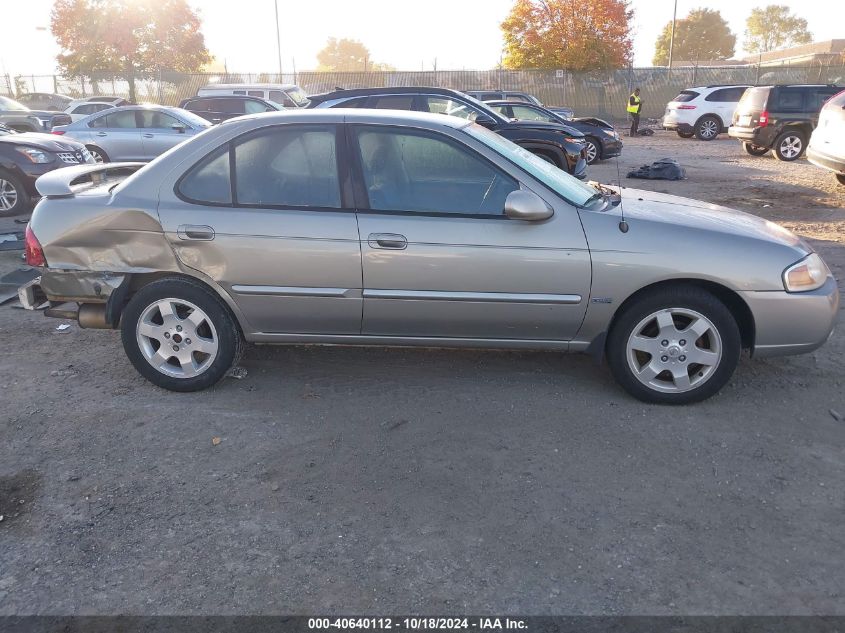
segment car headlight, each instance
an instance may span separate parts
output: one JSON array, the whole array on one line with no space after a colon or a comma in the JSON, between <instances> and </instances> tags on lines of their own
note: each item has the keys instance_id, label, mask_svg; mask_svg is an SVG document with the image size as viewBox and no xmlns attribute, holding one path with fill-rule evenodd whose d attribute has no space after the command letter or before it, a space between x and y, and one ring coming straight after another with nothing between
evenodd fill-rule
<instances>
[{"instance_id":1,"label":"car headlight","mask_svg":"<svg viewBox=\"0 0 845 633\"><path fill-rule=\"evenodd\" d=\"M578 144L584 144L585 141L584 138L574 137L565 136L564 139L565 141Z\"/></svg>"},{"instance_id":2,"label":"car headlight","mask_svg":"<svg viewBox=\"0 0 845 633\"><path fill-rule=\"evenodd\" d=\"M53 157L49 154L39 149L26 147L20 147L15 149L24 155L33 163L40 164L49 163L53 161Z\"/></svg>"},{"instance_id":3,"label":"car headlight","mask_svg":"<svg viewBox=\"0 0 845 633\"><path fill-rule=\"evenodd\" d=\"M787 268L783 273L783 281L785 289L789 292L801 292L815 290L822 286L831 274L830 270L818 254L812 252L809 256Z\"/></svg>"}]
</instances>

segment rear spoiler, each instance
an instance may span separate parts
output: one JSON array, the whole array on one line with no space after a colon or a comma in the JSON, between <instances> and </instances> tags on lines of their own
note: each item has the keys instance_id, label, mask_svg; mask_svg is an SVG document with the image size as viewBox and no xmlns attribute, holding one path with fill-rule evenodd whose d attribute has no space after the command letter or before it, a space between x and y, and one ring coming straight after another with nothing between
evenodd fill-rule
<instances>
[{"instance_id":1,"label":"rear spoiler","mask_svg":"<svg viewBox=\"0 0 845 633\"><path fill-rule=\"evenodd\" d=\"M73 197L79 190L87 187L80 187L79 185L95 186L111 180L119 180L133 173L148 163L138 162L115 163L83 165L62 168L46 173L38 178L35 186L40 195L45 198L54 198Z\"/></svg>"}]
</instances>

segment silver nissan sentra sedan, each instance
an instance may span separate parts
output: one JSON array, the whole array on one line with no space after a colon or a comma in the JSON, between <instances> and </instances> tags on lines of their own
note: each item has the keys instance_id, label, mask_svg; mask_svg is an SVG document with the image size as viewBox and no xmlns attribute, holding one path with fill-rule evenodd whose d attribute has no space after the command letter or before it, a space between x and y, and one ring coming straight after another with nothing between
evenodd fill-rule
<instances>
[{"instance_id":1,"label":"silver nissan sentra sedan","mask_svg":"<svg viewBox=\"0 0 845 633\"><path fill-rule=\"evenodd\" d=\"M176 391L195 391L216 384L239 359L244 343L397 345L529 349L587 352L606 359L616 379L632 396L655 403L689 403L712 396L731 378L743 348L759 356L809 353L830 338L839 305L838 287L824 261L803 241L777 224L727 208L668 195L582 183L491 131L452 116L354 109L269 113L230 120L197 136L147 164L73 166L42 176L36 184L42 196L25 234L28 263L41 267L42 276L19 293L28 308L49 300L47 315L77 319L82 327L120 328L125 352L138 371L156 385Z\"/></svg>"}]
</instances>

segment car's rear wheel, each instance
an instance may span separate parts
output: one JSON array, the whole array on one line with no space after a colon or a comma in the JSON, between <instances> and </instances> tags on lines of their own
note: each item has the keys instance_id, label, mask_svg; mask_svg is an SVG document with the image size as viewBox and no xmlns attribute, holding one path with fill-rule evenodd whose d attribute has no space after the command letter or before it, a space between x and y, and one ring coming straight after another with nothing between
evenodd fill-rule
<instances>
[{"instance_id":1,"label":"car's rear wheel","mask_svg":"<svg viewBox=\"0 0 845 633\"><path fill-rule=\"evenodd\" d=\"M721 131L722 127L721 123L715 116L704 116L696 123L695 134L699 140L709 141L715 139Z\"/></svg>"},{"instance_id":2,"label":"car's rear wheel","mask_svg":"<svg viewBox=\"0 0 845 633\"><path fill-rule=\"evenodd\" d=\"M687 139L691 138L694 136L694 132L683 132L679 130L677 130L677 135L682 138Z\"/></svg>"},{"instance_id":3,"label":"car's rear wheel","mask_svg":"<svg viewBox=\"0 0 845 633\"><path fill-rule=\"evenodd\" d=\"M845 185L845 174L835 174L836 179L840 185Z\"/></svg>"},{"instance_id":4,"label":"car's rear wheel","mask_svg":"<svg viewBox=\"0 0 845 633\"><path fill-rule=\"evenodd\" d=\"M686 404L704 400L719 391L731 377L738 362L741 349L741 338L737 324L728 308L712 294L696 287L677 287L656 290L646 293L628 305L615 321L607 340L607 358L614 377L631 395L646 402L670 404Z\"/></svg>"},{"instance_id":5,"label":"car's rear wheel","mask_svg":"<svg viewBox=\"0 0 845 633\"><path fill-rule=\"evenodd\" d=\"M7 172L0 171L0 216L10 216L17 215L29 209L31 200L29 195L20 180L15 176Z\"/></svg>"},{"instance_id":6,"label":"car's rear wheel","mask_svg":"<svg viewBox=\"0 0 845 633\"><path fill-rule=\"evenodd\" d=\"M243 348L243 339L237 324L225 304L207 288L196 282L183 279L166 278L153 282L142 288L133 296L122 315L121 334L125 352L135 368L148 380L159 387L175 391L198 391L214 385L238 362Z\"/></svg>"},{"instance_id":7,"label":"car's rear wheel","mask_svg":"<svg viewBox=\"0 0 845 633\"><path fill-rule=\"evenodd\" d=\"M96 163L106 163L110 162L109 157L105 151L98 147L93 145L86 146L86 147Z\"/></svg>"},{"instance_id":8,"label":"car's rear wheel","mask_svg":"<svg viewBox=\"0 0 845 633\"><path fill-rule=\"evenodd\" d=\"M778 137L772 150L775 157L779 160L789 162L796 160L804 153L805 147L805 137L801 132L795 131L788 131L783 133Z\"/></svg>"},{"instance_id":9,"label":"car's rear wheel","mask_svg":"<svg viewBox=\"0 0 845 633\"><path fill-rule=\"evenodd\" d=\"M601 159L601 148L598 141L588 136L585 140L586 161L589 166Z\"/></svg>"},{"instance_id":10,"label":"car's rear wheel","mask_svg":"<svg viewBox=\"0 0 845 633\"><path fill-rule=\"evenodd\" d=\"M746 142L742 142L742 146L745 152L750 155L755 156L762 156L766 154L769 150L768 148L755 145L751 143Z\"/></svg>"}]
</instances>

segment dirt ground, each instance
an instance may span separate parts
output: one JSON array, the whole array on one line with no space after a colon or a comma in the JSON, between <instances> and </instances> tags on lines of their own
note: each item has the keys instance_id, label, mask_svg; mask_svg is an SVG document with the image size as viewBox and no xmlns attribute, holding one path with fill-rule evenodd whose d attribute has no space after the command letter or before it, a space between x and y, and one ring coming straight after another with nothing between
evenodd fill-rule
<instances>
[{"instance_id":1,"label":"dirt ground","mask_svg":"<svg viewBox=\"0 0 845 633\"><path fill-rule=\"evenodd\" d=\"M816 353L793 358L743 361L731 383L710 401L684 408L648 406L631 399L588 357L551 354L333 348L250 348L243 363L249 375L200 394L175 394L156 389L140 378L124 357L117 332L55 329L59 322L6 305L0 316L0 614L366 613L661 614L845 614L845 389L845 327ZM845 280L845 187L804 160L794 164L747 156L727 137L707 144L662 132L650 138L627 139L620 167L625 185L673 193L737 207L779 222L811 239L840 280ZM688 171L684 182L626 181L625 171L664 156L677 157ZM616 164L610 162L591 168L590 177L615 182ZM0 253L0 275L19 267L18 254ZM4 218L0 231L22 228Z\"/></svg>"}]
</instances>

